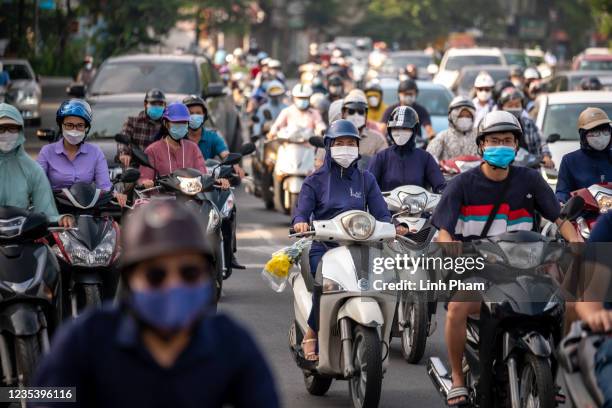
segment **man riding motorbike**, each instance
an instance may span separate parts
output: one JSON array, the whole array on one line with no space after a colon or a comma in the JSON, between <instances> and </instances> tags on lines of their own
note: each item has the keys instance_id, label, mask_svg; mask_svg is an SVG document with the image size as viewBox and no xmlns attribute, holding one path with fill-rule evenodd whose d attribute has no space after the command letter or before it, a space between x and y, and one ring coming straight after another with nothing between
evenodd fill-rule
<instances>
[{"instance_id":1,"label":"man riding motorbike","mask_svg":"<svg viewBox=\"0 0 612 408\"><path fill-rule=\"evenodd\" d=\"M149 145L155 141L161 127L161 120L166 104L165 94L160 89L154 88L146 92L144 103L144 110L139 112L138 116L128 117L122 128L122 133L128 137L130 141L139 147L140 149L145 150ZM119 161L125 167L129 167L131 160L131 150L129 145L117 143L117 148Z\"/></svg>"},{"instance_id":2,"label":"man riding motorbike","mask_svg":"<svg viewBox=\"0 0 612 408\"><path fill-rule=\"evenodd\" d=\"M368 103L368 120L376 122L382 122L384 112L386 111L387 107L383 100L383 90L379 83L374 81L370 81L366 86L364 91L366 95Z\"/></svg>"},{"instance_id":3,"label":"man riding motorbike","mask_svg":"<svg viewBox=\"0 0 612 408\"><path fill-rule=\"evenodd\" d=\"M399 82L398 93L399 102L388 107L384 113L382 122L387 123L395 109L400 106L410 106L418 115L419 121L424 128L428 139L432 139L435 135L431 122L431 119L429 113L426 108L416 102L416 99L418 95L418 87L416 81L411 79Z\"/></svg>"},{"instance_id":4,"label":"man riding motorbike","mask_svg":"<svg viewBox=\"0 0 612 408\"><path fill-rule=\"evenodd\" d=\"M474 84L475 97L473 100L476 112L475 113L473 126L476 128L482 119L487 113L491 112L494 106L494 103L492 91L495 84L493 79L486 71L482 71L476 76Z\"/></svg>"},{"instance_id":5,"label":"man riding motorbike","mask_svg":"<svg viewBox=\"0 0 612 408\"><path fill-rule=\"evenodd\" d=\"M325 128L325 124L322 119L320 114L317 110L310 107L310 98L312 95L312 90L309 85L301 84L296 84L292 90L293 104L281 111L272 126L268 135L268 139L272 140L276 137L279 130L289 125L289 124L310 129L319 135Z\"/></svg>"},{"instance_id":6,"label":"man riding motorbike","mask_svg":"<svg viewBox=\"0 0 612 408\"><path fill-rule=\"evenodd\" d=\"M426 150L439 162L443 160L447 160L459 156L477 154L477 148L475 143L476 131L473 125L476 109L472 101L462 96L458 96L453 99L449 105L448 112L449 128L439 133L428 145Z\"/></svg>"},{"instance_id":7,"label":"man riding motorbike","mask_svg":"<svg viewBox=\"0 0 612 408\"><path fill-rule=\"evenodd\" d=\"M345 211L353 209L367 210L379 221L390 222L391 218L387 206L375 180L371 173L359 169L357 165L360 137L357 128L348 120L341 119L332 122L324 137L326 154L324 164L304 181L292 225L297 233L307 232L310 220L328 220ZM319 299L315 296L309 319L309 328L302 345L306 359L316 361L318 357L316 353ZM309 255L310 271L314 276L318 265L325 252L338 245L331 242L313 242Z\"/></svg>"},{"instance_id":8,"label":"man riding motorbike","mask_svg":"<svg viewBox=\"0 0 612 408\"><path fill-rule=\"evenodd\" d=\"M344 86L344 82L341 76L337 75L332 75L328 80L327 88L329 93L328 96L331 104L333 101L344 98L345 91Z\"/></svg>"},{"instance_id":9,"label":"man riding motorbike","mask_svg":"<svg viewBox=\"0 0 612 408\"><path fill-rule=\"evenodd\" d=\"M479 124L476 141L479 154L483 156L484 162L479 166L458 175L446 188L432 218L432 224L439 229L438 242L446 243L469 240L498 235L509 231L530 230L534 227L535 208L546 219L555 220L563 237L570 242L581 241L571 223L564 223L559 219L560 206L549 186L535 169L511 166L522 137L522 128L517 118L509 112L495 111L487 114ZM462 367L462 359L466 342L467 316L480 314L480 301L449 301L447 311L445 334L451 369L453 389L448 393L448 405L454 407L467 406L469 393L465 385ZM491 223L483 221L483 216L495 220ZM499 211L490 214L496 206Z\"/></svg>"},{"instance_id":10,"label":"man riding motorbike","mask_svg":"<svg viewBox=\"0 0 612 408\"><path fill-rule=\"evenodd\" d=\"M585 109L578 117L578 131L580 135L580 149L565 155L561 161L556 188L556 196L562 203L568 200L571 192L597 183L612 182L612 134L611 121L604 110L592 107Z\"/></svg>"},{"instance_id":11,"label":"man riding motorbike","mask_svg":"<svg viewBox=\"0 0 612 408\"><path fill-rule=\"evenodd\" d=\"M409 106L399 106L394 109L387 124L387 131L394 144L374 156L370 161L368 171L372 173L382 191L390 191L397 187L407 185L417 185L422 187L431 186L434 192L438 193L444 188L445 180L435 159L426 151L416 147L416 138L420 133L421 128L417 112Z\"/></svg>"},{"instance_id":12,"label":"man riding motorbike","mask_svg":"<svg viewBox=\"0 0 612 408\"><path fill-rule=\"evenodd\" d=\"M385 137L377 131L372 128L367 126L367 122L368 106L365 94L360 89L355 89L350 91L343 100L341 113L343 119L347 119L353 123L360 133L359 154L363 156L372 156L388 147L388 144Z\"/></svg>"},{"instance_id":13,"label":"man riding motorbike","mask_svg":"<svg viewBox=\"0 0 612 408\"><path fill-rule=\"evenodd\" d=\"M26 152L23 146L25 142L23 118L17 109L11 105L4 103L0 103L0 206L11 206L26 209L33 207L33 211L45 214L52 222L57 221L64 227L71 227L74 223L73 217L68 215L59 216L49 181L41 167Z\"/></svg>"},{"instance_id":14,"label":"man riding motorbike","mask_svg":"<svg viewBox=\"0 0 612 408\"><path fill-rule=\"evenodd\" d=\"M286 92L285 87L280 81L272 80L267 83L266 91L267 101L257 108L255 115L258 119L253 126L253 135L262 135L262 129L265 123L270 120L274 121L280 114L282 110L288 107L283 101L283 98ZM269 111L271 120L267 118L264 114L265 111Z\"/></svg>"}]
</instances>

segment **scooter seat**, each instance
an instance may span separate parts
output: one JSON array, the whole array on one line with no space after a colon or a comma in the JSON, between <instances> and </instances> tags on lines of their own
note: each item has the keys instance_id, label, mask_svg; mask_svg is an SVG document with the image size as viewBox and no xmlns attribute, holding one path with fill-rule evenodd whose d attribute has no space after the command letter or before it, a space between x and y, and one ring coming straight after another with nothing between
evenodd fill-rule
<instances>
[{"instance_id":1,"label":"scooter seat","mask_svg":"<svg viewBox=\"0 0 612 408\"><path fill-rule=\"evenodd\" d=\"M597 351L597 337L586 337L581 340L578 346L578 363L580 368L580 372L583 379L584 383L590 394L596 402L598 407L603 405L603 396L598 384L597 378L595 374L595 355Z\"/></svg>"},{"instance_id":2,"label":"scooter seat","mask_svg":"<svg viewBox=\"0 0 612 408\"><path fill-rule=\"evenodd\" d=\"M311 275L309 256L311 246L307 245L302 251L300 259L300 271L306 287L309 292L313 292L314 290L315 280L312 274Z\"/></svg>"}]
</instances>

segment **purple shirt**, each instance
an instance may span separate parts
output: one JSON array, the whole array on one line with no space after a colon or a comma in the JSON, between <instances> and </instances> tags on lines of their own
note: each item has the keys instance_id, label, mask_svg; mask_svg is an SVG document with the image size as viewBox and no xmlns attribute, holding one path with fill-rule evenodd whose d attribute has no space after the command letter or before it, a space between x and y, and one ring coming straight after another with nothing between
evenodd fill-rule
<instances>
[{"instance_id":1,"label":"purple shirt","mask_svg":"<svg viewBox=\"0 0 612 408\"><path fill-rule=\"evenodd\" d=\"M107 191L112 190L112 185L110 181L108 167L104 154L98 146L88 143L84 143L80 146L75 158L71 161L64 150L63 139L61 139L57 142L46 145L42 148L38 156L37 160L45 172L54 191L69 187L78 182L90 183L95 182L97 188Z\"/></svg>"}]
</instances>

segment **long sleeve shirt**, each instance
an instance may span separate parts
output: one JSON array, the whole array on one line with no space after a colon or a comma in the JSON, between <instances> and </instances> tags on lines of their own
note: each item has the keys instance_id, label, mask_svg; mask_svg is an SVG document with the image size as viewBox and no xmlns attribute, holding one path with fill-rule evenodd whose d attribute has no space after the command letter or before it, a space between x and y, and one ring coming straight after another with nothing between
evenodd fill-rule
<instances>
[{"instance_id":1,"label":"long sleeve shirt","mask_svg":"<svg viewBox=\"0 0 612 408\"><path fill-rule=\"evenodd\" d=\"M154 180L156 175L163 176L171 174L174 171L181 168L193 168L205 175L207 171L205 161L199 148L194 142L186 139L181 139L179 147L170 147L169 143L164 138L151 144L145 151L152 168L141 166L140 169L141 176L140 180Z\"/></svg>"},{"instance_id":2,"label":"long sleeve shirt","mask_svg":"<svg viewBox=\"0 0 612 408\"><path fill-rule=\"evenodd\" d=\"M281 129L288 126L290 124L302 128L307 128L312 130L316 133L322 132L326 127L319 112L312 108L305 110L298 109L295 105L292 105L287 108L283 109L273 124L270 131L273 133L277 133Z\"/></svg>"}]
</instances>

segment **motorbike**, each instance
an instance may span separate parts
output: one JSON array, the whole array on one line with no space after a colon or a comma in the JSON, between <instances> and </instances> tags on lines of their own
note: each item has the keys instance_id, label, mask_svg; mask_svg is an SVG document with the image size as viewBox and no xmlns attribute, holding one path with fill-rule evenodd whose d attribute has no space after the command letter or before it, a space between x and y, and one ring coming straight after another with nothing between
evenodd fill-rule
<instances>
[{"instance_id":1,"label":"motorbike","mask_svg":"<svg viewBox=\"0 0 612 408\"><path fill-rule=\"evenodd\" d=\"M61 320L61 279L59 265L53 253L44 240L50 231L63 231L63 228L52 227L45 215L9 206L1 206L0 211L0 355L2 371L2 383L6 386L27 386L31 380L37 363L41 355L49 351L49 336Z\"/></svg>"},{"instance_id":2,"label":"motorbike","mask_svg":"<svg viewBox=\"0 0 612 408\"><path fill-rule=\"evenodd\" d=\"M445 178L445 180L449 180L458 174L463 173L473 168L479 166L483 159L479 156L473 155L461 155L445 160L441 160L439 164L442 172Z\"/></svg>"},{"instance_id":3,"label":"motorbike","mask_svg":"<svg viewBox=\"0 0 612 408\"><path fill-rule=\"evenodd\" d=\"M293 215L304 180L315 169L315 149L309 144L309 140L313 133L311 129L302 128L292 125L290 125L278 132L278 136L275 140L266 142L268 144L277 144L277 149L273 174L274 202L276 209L287 214Z\"/></svg>"},{"instance_id":4,"label":"motorbike","mask_svg":"<svg viewBox=\"0 0 612 408\"><path fill-rule=\"evenodd\" d=\"M568 406L577 408L582 407L603 408L604 399L595 374L595 355L599 347L606 339L606 333L594 333L581 321L577 321L572 324L569 334L561 342L557 352L561 375L568 394Z\"/></svg>"},{"instance_id":5,"label":"motorbike","mask_svg":"<svg viewBox=\"0 0 612 408\"><path fill-rule=\"evenodd\" d=\"M306 388L310 394L323 396L331 386L333 379L348 380L351 399L354 407L377 407L380 398L383 374L388 365L389 347L387 341L390 337L394 312L396 307L396 294L375 290L374 280L380 277L372 272L371 260L383 255L381 242L395 239L395 227L391 224L377 221L368 213L356 209L342 213L330 220L314 221L311 231L301 234L290 232L292 237L307 237L311 239L337 242L341 245L328 251L322 257L316 275L322 277L321 284L310 273L308 247L302 251L299 270L288 277L293 292L294 315L289 334L289 346L298 367L302 369ZM313 362L305 359L301 344L308 327L307 321L312 305L312 296L316 292L320 295L320 306L318 339L319 361Z\"/></svg>"},{"instance_id":6,"label":"motorbike","mask_svg":"<svg viewBox=\"0 0 612 408\"><path fill-rule=\"evenodd\" d=\"M563 252L559 245L538 233L531 231L513 231L489 238L473 241L464 248L463 256L477 256L484 260L484 267L488 275L495 278L482 293L480 315L479 320L468 316L467 329L467 339L463 363L466 385L469 391L468 403L474 407L556 407L557 389L554 382L557 366L553 351L560 340L565 307L561 292L554 279L549 273L552 264L557 267ZM427 364L427 372L438 392L445 401L452 386L451 376L439 357L431 357ZM569 219L582 209L576 201L564 207L560 219Z\"/></svg>"},{"instance_id":7,"label":"motorbike","mask_svg":"<svg viewBox=\"0 0 612 408\"><path fill-rule=\"evenodd\" d=\"M388 244L391 250L396 253L406 254L414 259L429 254L429 246L436 234L437 230L430 222L429 218L440 199L440 195L431 193L419 186L408 185L398 187L391 191L382 193L390 211L398 224L406 226L409 230L404 239ZM435 330L435 320L431 319L435 316L437 304L434 291L405 290L399 293L399 298L391 337L400 337L402 355L407 362L415 364L421 360L425 350L427 339ZM432 271L422 268L412 271L402 270L398 271L400 281L412 281L419 287L418 282L425 282L434 278Z\"/></svg>"},{"instance_id":8,"label":"motorbike","mask_svg":"<svg viewBox=\"0 0 612 408\"><path fill-rule=\"evenodd\" d=\"M221 228L222 238L220 251L222 251L224 261L223 272L223 279L227 279L231 276L232 272L231 260L236 246L235 232L236 228L236 213L235 196L232 189L240 183L240 179L238 175L234 173L233 165L238 163L242 157L255 152L255 145L249 142L242 145L240 150L240 154L236 153L220 162L213 159L206 160L207 169L214 179L223 178L228 179L232 187L227 190L223 190L216 188L204 193L207 199L213 203L220 212L221 220Z\"/></svg>"},{"instance_id":9,"label":"motorbike","mask_svg":"<svg viewBox=\"0 0 612 408\"><path fill-rule=\"evenodd\" d=\"M274 120L269 110L264 110L263 114L266 121L262 125L260 135L252 135L251 139L256 147L256 153L253 157L252 163L253 175L253 186L252 191L255 196L262 198L267 209L274 209L274 199L273 176L274 162L267 159L270 154L271 147L266 142L265 135L269 132ZM257 123L259 123L260 118L254 115L253 120Z\"/></svg>"},{"instance_id":10,"label":"motorbike","mask_svg":"<svg viewBox=\"0 0 612 408\"><path fill-rule=\"evenodd\" d=\"M64 285L62 297L64 301L63 308L66 317L71 316L75 319L85 308L100 307L102 299L112 299L115 295L119 277L117 266L121 251L119 242L120 228L116 219L121 217L120 207L114 202L112 194L96 188L95 184L79 182L54 194L60 213L69 213L75 217L77 229L52 233L54 243L51 249L59 261ZM133 183L138 180L140 173L134 169L129 169L120 177L123 183Z\"/></svg>"}]
</instances>

